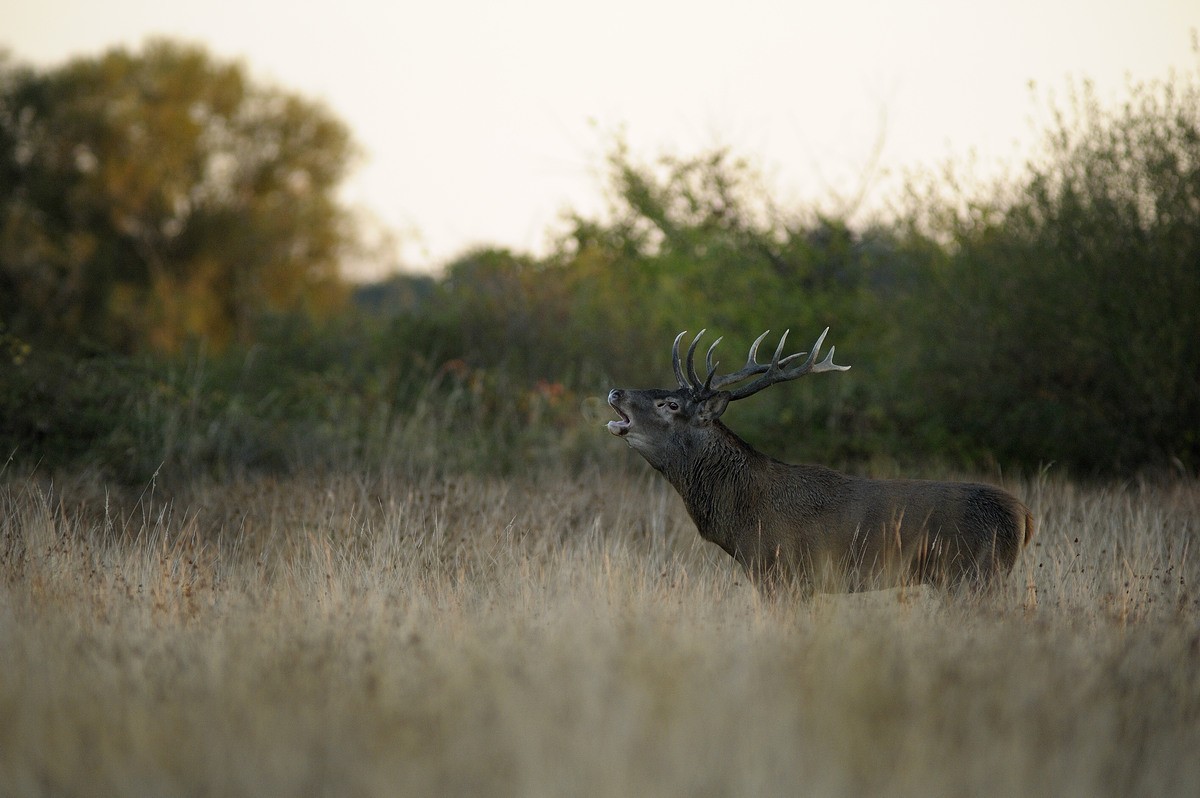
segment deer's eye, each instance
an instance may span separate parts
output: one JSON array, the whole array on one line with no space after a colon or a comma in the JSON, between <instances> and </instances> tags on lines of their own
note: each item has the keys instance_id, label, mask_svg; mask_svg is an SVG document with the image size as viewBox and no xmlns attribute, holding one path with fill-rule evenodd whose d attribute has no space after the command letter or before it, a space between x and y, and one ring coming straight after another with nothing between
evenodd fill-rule
<instances>
[{"instance_id":1,"label":"deer's eye","mask_svg":"<svg viewBox=\"0 0 1200 798\"><path fill-rule=\"evenodd\" d=\"M678 411L679 407L678 403L673 401L668 402L668 406L671 411Z\"/></svg>"}]
</instances>

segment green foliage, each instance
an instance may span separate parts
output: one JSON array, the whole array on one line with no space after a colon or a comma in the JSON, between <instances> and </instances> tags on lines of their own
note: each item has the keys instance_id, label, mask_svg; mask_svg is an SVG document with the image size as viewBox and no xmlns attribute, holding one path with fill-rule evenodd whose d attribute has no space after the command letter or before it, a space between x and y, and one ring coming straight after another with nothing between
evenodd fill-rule
<instances>
[{"instance_id":1,"label":"green foliage","mask_svg":"<svg viewBox=\"0 0 1200 798\"><path fill-rule=\"evenodd\" d=\"M136 54L119 48L42 73L0 61L0 314L18 334L45 339L88 339L122 350L179 351L188 340L203 338L213 347L248 338L254 315L265 309L328 312L340 302L339 260L352 240L352 230L333 196L353 153L347 129L320 106L278 90L253 85L241 64L217 61L200 48L158 40Z\"/></svg>"},{"instance_id":2,"label":"green foliage","mask_svg":"<svg viewBox=\"0 0 1200 798\"><path fill-rule=\"evenodd\" d=\"M916 314L928 360L921 371L935 375L923 395L950 433L1004 461L1059 461L1085 471L1123 469L1174 460L1192 468L1200 464L1200 172L1200 85L1184 83L1134 85L1128 103L1114 111L1104 110L1086 87L1075 98L1071 115L1059 113L1046 141L1046 151L1008 191L996 190L991 202L957 203L958 213L943 211L931 234L949 240L947 261L929 276L929 292L919 298L939 312Z\"/></svg>"}]
</instances>

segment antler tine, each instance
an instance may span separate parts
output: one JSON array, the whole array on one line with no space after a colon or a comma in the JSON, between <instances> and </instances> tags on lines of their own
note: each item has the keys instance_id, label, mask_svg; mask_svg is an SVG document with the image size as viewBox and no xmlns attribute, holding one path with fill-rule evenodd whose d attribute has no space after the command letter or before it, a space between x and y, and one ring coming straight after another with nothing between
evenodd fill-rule
<instances>
[{"instance_id":1,"label":"antler tine","mask_svg":"<svg viewBox=\"0 0 1200 798\"><path fill-rule=\"evenodd\" d=\"M679 350L679 344L682 338L687 334L686 330L679 333L674 340L672 351L672 357L674 373L681 388L689 388L691 387L685 378L680 359Z\"/></svg>"},{"instance_id":2,"label":"antler tine","mask_svg":"<svg viewBox=\"0 0 1200 798\"><path fill-rule=\"evenodd\" d=\"M810 373L818 373L832 371L845 371L850 369L850 366L834 364L833 359L836 347L832 346L826 358L812 368Z\"/></svg>"},{"instance_id":3,"label":"antler tine","mask_svg":"<svg viewBox=\"0 0 1200 798\"><path fill-rule=\"evenodd\" d=\"M778 365L785 345L788 334L790 333L790 329L787 329L781 337L779 343L771 361L771 365L774 366Z\"/></svg>"},{"instance_id":4,"label":"antler tine","mask_svg":"<svg viewBox=\"0 0 1200 798\"><path fill-rule=\"evenodd\" d=\"M832 371L842 371L849 370L850 366L843 366L832 363L836 348L835 346L831 346L829 353L822 361L806 369L805 373L818 373ZM827 326L815 343L813 347L812 353L805 365L807 366L816 356L829 330Z\"/></svg>"},{"instance_id":5,"label":"antler tine","mask_svg":"<svg viewBox=\"0 0 1200 798\"><path fill-rule=\"evenodd\" d=\"M757 350L761 343L769 333L769 328L757 338L752 344L749 351L748 360L748 364L756 363L756 358Z\"/></svg>"},{"instance_id":6,"label":"antler tine","mask_svg":"<svg viewBox=\"0 0 1200 798\"><path fill-rule=\"evenodd\" d=\"M694 338L689 348L687 355L687 373L690 380L690 384L693 389L699 388L702 383L695 370L694 363L694 354L700 340L706 331L706 329L702 329Z\"/></svg>"},{"instance_id":7,"label":"antler tine","mask_svg":"<svg viewBox=\"0 0 1200 798\"><path fill-rule=\"evenodd\" d=\"M719 336L708 349L705 358L705 363L707 374L704 385L704 388L706 392L711 390L711 384L719 361L715 364L712 359L713 353L717 346L724 338Z\"/></svg>"}]
</instances>

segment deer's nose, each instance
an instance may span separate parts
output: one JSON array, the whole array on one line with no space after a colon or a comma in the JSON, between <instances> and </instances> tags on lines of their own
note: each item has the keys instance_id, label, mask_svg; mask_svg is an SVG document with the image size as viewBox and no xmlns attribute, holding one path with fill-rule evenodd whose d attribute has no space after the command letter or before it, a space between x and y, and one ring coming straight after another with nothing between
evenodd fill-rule
<instances>
[{"instance_id":1,"label":"deer's nose","mask_svg":"<svg viewBox=\"0 0 1200 798\"><path fill-rule=\"evenodd\" d=\"M608 395L608 400L610 404L614 403L620 400L623 395L623 391L620 389L611 389Z\"/></svg>"}]
</instances>

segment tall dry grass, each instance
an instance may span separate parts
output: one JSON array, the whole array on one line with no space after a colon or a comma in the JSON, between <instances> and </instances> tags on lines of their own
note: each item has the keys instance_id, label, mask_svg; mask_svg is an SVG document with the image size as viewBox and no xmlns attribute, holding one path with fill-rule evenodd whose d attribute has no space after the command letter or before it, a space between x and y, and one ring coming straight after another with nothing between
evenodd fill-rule
<instances>
[{"instance_id":1,"label":"tall dry grass","mask_svg":"<svg viewBox=\"0 0 1200 798\"><path fill-rule=\"evenodd\" d=\"M654 474L540 474L509 481L335 475L192 486L167 497L153 484L139 495L117 495L87 476L60 482L6 473L0 486L0 795L815 795L936 795L1111 796L1200 794L1200 559L1200 484L1086 486L1044 479L1014 486L1040 517L1039 536L1001 591L982 597L945 597L920 589L803 601L761 598L724 554L699 541L677 498Z\"/></svg>"}]
</instances>

